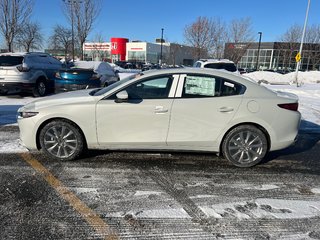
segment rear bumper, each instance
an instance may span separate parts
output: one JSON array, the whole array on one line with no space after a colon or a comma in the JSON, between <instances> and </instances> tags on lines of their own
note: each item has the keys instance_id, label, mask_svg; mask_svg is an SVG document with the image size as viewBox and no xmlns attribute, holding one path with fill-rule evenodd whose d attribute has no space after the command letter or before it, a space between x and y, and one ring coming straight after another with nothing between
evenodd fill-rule
<instances>
[{"instance_id":1,"label":"rear bumper","mask_svg":"<svg viewBox=\"0 0 320 240\"><path fill-rule=\"evenodd\" d=\"M55 93L58 93L72 91L81 90L91 88L99 88L100 86L100 82L98 85L94 84L71 84L55 83Z\"/></svg>"},{"instance_id":2,"label":"rear bumper","mask_svg":"<svg viewBox=\"0 0 320 240\"><path fill-rule=\"evenodd\" d=\"M99 88L100 86L100 81L95 81L93 80L87 83L81 83L67 82L63 82L55 81L55 93L58 93L70 91L80 90L92 88Z\"/></svg>"},{"instance_id":3,"label":"rear bumper","mask_svg":"<svg viewBox=\"0 0 320 240\"><path fill-rule=\"evenodd\" d=\"M11 92L9 91L20 92L31 92L35 86L35 83L29 83L11 82L0 82L0 92L2 93Z\"/></svg>"}]
</instances>

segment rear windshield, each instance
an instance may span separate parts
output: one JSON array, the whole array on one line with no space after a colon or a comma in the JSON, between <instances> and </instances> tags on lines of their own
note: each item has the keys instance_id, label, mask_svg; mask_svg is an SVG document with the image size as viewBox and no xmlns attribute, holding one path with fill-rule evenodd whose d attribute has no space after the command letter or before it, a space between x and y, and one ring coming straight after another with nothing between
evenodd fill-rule
<instances>
[{"instance_id":1,"label":"rear windshield","mask_svg":"<svg viewBox=\"0 0 320 240\"><path fill-rule=\"evenodd\" d=\"M210 63L212 64L207 64L203 67L206 68L219 69L223 69L228 71L233 72L237 71L237 69L235 65L236 64L230 63Z\"/></svg>"},{"instance_id":2,"label":"rear windshield","mask_svg":"<svg viewBox=\"0 0 320 240\"><path fill-rule=\"evenodd\" d=\"M0 56L0 66L14 66L22 64L23 60L23 57L21 56Z\"/></svg>"}]
</instances>

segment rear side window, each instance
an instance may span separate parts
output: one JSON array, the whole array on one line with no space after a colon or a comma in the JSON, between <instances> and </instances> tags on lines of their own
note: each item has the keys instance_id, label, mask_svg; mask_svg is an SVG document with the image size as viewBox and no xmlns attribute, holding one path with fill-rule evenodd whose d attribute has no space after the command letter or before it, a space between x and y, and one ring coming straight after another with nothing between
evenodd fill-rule
<instances>
[{"instance_id":1,"label":"rear side window","mask_svg":"<svg viewBox=\"0 0 320 240\"><path fill-rule=\"evenodd\" d=\"M0 66L14 66L22 64L24 57L20 56L0 56Z\"/></svg>"},{"instance_id":2,"label":"rear side window","mask_svg":"<svg viewBox=\"0 0 320 240\"><path fill-rule=\"evenodd\" d=\"M205 65L204 68L219 69L223 69L228 71L233 72L237 71L237 69L235 65L231 63L209 63Z\"/></svg>"},{"instance_id":3,"label":"rear side window","mask_svg":"<svg viewBox=\"0 0 320 240\"><path fill-rule=\"evenodd\" d=\"M215 77L202 75L188 75L185 79L182 94L182 98L192 98L215 97L239 95L244 93L246 88L242 85L219 77Z\"/></svg>"}]
</instances>

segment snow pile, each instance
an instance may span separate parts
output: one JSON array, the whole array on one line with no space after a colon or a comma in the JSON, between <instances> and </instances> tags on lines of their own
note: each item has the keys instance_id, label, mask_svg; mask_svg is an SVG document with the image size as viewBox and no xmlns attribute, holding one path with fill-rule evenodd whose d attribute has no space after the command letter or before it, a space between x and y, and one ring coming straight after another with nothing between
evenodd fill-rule
<instances>
[{"instance_id":1,"label":"snow pile","mask_svg":"<svg viewBox=\"0 0 320 240\"><path fill-rule=\"evenodd\" d=\"M262 71L257 71L255 72L243 74L243 76L248 77L258 82L261 82L269 84L289 84L295 81L295 72L293 72L286 74L282 74L274 72ZM308 83L320 83L320 71L311 71L307 72L299 72L298 75L298 80L299 82Z\"/></svg>"},{"instance_id":2,"label":"snow pile","mask_svg":"<svg viewBox=\"0 0 320 240\"><path fill-rule=\"evenodd\" d=\"M74 62L74 68L89 69L93 69L94 71L95 72L101 75L110 74L108 75L113 75L113 70L112 66L108 63L107 62L95 61L76 61L78 62Z\"/></svg>"}]
</instances>

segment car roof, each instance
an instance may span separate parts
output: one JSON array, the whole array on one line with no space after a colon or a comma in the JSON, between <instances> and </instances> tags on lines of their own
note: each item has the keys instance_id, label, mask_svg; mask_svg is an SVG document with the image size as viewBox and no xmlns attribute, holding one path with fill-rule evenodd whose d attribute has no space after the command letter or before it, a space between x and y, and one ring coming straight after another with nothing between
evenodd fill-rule
<instances>
[{"instance_id":1,"label":"car roof","mask_svg":"<svg viewBox=\"0 0 320 240\"><path fill-rule=\"evenodd\" d=\"M230 63L234 64L234 62L228 59L200 59L199 62L208 63Z\"/></svg>"},{"instance_id":2,"label":"car roof","mask_svg":"<svg viewBox=\"0 0 320 240\"><path fill-rule=\"evenodd\" d=\"M158 75L175 74L196 74L213 75L219 77L236 81L245 85L250 84L257 84L256 82L252 81L249 79L244 77L237 73L231 72L225 70L206 68L196 68L191 67L187 68L173 68L165 69L153 70L149 70L141 73L142 77L150 77Z\"/></svg>"},{"instance_id":3,"label":"car roof","mask_svg":"<svg viewBox=\"0 0 320 240\"><path fill-rule=\"evenodd\" d=\"M1 53L0 56L18 56L33 55L42 55L51 56L50 54L42 52L8 52L6 53Z\"/></svg>"},{"instance_id":4,"label":"car roof","mask_svg":"<svg viewBox=\"0 0 320 240\"><path fill-rule=\"evenodd\" d=\"M143 72L143 75L148 76L163 74L189 74L193 73L206 74L219 76L229 78L227 77L234 76L238 76L238 74L234 74L234 73L222 70L218 69L220 70L205 68L199 68L188 67L184 68L175 68L161 69L151 70Z\"/></svg>"}]
</instances>

